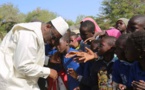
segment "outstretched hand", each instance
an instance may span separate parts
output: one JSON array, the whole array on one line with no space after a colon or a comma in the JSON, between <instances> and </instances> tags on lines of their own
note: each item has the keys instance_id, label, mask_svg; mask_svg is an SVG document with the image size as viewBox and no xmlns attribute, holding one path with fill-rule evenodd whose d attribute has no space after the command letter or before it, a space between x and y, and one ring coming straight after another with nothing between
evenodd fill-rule
<instances>
[{"instance_id":1,"label":"outstretched hand","mask_svg":"<svg viewBox=\"0 0 145 90\"><path fill-rule=\"evenodd\" d=\"M67 58L74 57L75 56L74 60L80 63L84 62L82 63L84 63L95 58L95 55L93 51L86 47L85 46L86 52L71 52L66 55ZM96 57L97 57L97 56L96 55Z\"/></svg>"}]
</instances>

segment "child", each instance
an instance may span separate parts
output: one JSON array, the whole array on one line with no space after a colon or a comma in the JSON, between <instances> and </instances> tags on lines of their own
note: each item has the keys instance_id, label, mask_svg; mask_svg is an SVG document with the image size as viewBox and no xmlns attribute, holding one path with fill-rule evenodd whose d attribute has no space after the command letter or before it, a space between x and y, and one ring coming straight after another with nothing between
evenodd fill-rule
<instances>
[{"instance_id":1,"label":"child","mask_svg":"<svg viewBox=\"0 0 145 90\"><path fill-rule=\"evenodd\" d=\"M94 52L97 53L100 45L100 40L93 40L91 43L90 49Z\"/></svg>"},{"instance_id":2,"label":"child","mask_svg":"<svg viewBox=\"0 0 145 90\"><path fill-rule=\"evenodd\" d=\"M132 33L132 34L128 40L128 43L129 41L131 45L129 46L132 47L127 49L127 50L126 57L131 58L131 59L134 58L134 60L138 60L138 62L134 63L131 69L130 70L130 77L132 81L133 79L132 85L134 89L135 90L144 90L145 88L145 31L143 30L139 30L139 31ZM129 52L127 52L127 51L131 51Z\"/></svg>"},{"instance_id":3,"label":"child","mask_svg":"<svg viewBox=\"0 0 145 90\"><path fill-rule=\"evenodd\" d=\"M78 40L78 37L80 37L76 34L72 32L70 36L70 46L77 50L81 49L80 48L80 41L82 40Z\"/></svg>"},{"instance_id":4,"label":"child","mask_svg":"<svg viewBox=\"0 0 145 90\"><path fill-rule=\"evenodd\" d=\"M128 23L129 20L125 18L121 18L117 20L116 25L116 29L118 29L122 34L126 34L126 30Z\"/></svg>"},{"instance_id":5,"label":"child","mask_svg":"<svg viewBox=\"0 0 145 90\"><path fill-rule=\"evenodd\" d=\"M109 36L104 37L101 41L100 44L100 46L98 52L99 55L103 56L103 59L99 60L94 63L93 64L90 75L90 77L83 77L77 74L76 74L74 70L70 70L70 69L68 70L70 75L76 79L77 79L81 82L80 83L91 87L91 89L89 90L112 90L112 77L111 72L112 74L112 68L113 64L116 59L114 57L115 44L116 38ZM75 78L76 77L78 78Z\"/></svg>"},{"instance_id":6,"label":"child","mask_svg":"<svg viewBox=\"0 0 145 90\"><path fill-rule=\"evenodd\" d=\"M127 28L127 31L128 33L137 31L141 30L145 30L145 15L137 15L133 17L129 20Z\"/></svg>"},{"instance_id":7,"label":"child","mask_svg":"<svg viewBox=\"0 0 145 90\"><path fill-rule=\"evenodd\" d=\"M84 41L85 43L89 41L95 40L96 39L101 38L105 36L112 36L116 38L118 38L121 34L122 33L118 30L114 28L112 28L108 30L103 30L102 32L98 32L94 34L94 36L89 38Z\"/></svg>"},{"instance_id":8,"label":"child","mask_svg":"<svg viewBox=\"0 0 145 90\"><path fill-rule=\"evenodd\" d=\"M67 72L68 67L69 68L74 68L72 69L76 70L77 73L81 74L81 70L82 71L79 64L75 62L74 62L73 58L65 58L65 56L68 52L73 51L77 51L75 49L71 48L70 49L69 42L69 37L66 33L59 41L59 44L57 46L57 50L62 54L61 59L63 66L66 72ZM68 88L69 90L73 90L75 88L79 86L79 82L71 77L69 74L67 74L68 78Z\"/></svg>"},{"instance_id":9,"label":"child","mask_svg":"<svg viewBox=\"0 0 145 90\"><path fill-rule=\"evenodd\" d=\"M115 52L119 60L115 61L114 65L113 66L113 70L112 75L113 79L112 77L113 82L114 90L119 89L117 88L121 88L120 87L118 87L118 83L120 86L122 85L120 84L125 85L126 88L130 88L131 86L127 83L129 83L129 78L128 80L129 76L129 72L130 68L132 65L132 63L127 60L125 56L125 52L126 42L130 34L124 34L118 38L116 42L116 48Z\"/></svg>"}]
</instances>

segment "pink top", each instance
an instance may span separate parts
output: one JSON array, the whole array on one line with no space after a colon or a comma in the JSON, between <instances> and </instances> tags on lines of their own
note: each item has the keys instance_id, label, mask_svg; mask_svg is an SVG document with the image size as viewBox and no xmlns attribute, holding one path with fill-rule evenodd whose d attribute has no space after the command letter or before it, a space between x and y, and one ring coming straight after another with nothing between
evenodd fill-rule
<instances>
[{"instance_id":1,"label":"pink top","mask_svg":"<svg viewBox=\"0 0 145 90\"><path fill-rule=\"evenodd\" d=\"M89 18L85 18L80 22L89 21L90 21L94 23L95 27L95 32L102 32L102 31L98 25L95 21L94 19L87 17Z\"/></svg>"},{"instance_id":2,"label":"pink top","mask_svg":"<svg viewBox=\"0 0 145 90\"><path fill-rule=\"evenodd\" d=\"M107 30L106 29L106 34L107 32L108 36L113 36L117 38L121 35L121 32L118 30L114 28L111 29Z\"/></svg>"}]
</instances>

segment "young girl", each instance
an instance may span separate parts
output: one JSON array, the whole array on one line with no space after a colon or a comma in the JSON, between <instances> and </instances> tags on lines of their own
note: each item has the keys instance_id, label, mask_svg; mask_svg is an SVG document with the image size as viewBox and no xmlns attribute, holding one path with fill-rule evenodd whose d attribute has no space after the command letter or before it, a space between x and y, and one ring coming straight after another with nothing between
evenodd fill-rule
<instances>
[{"instance_id":1,"label":"young girl","mask_svg":"<svg viewBox=\"0 0 145 90\"><path fill-rule=\"evenodd\" d=\"M133 82L132 83L133 88L136 90L144 90L145 88L145 31L143 30L139 30L139 31L132 33L132 34L128 40L128 43L129 41L131 45L129 46L132 48L128 48L126 52L127 52L126 55L127 58L132 58L130 59L135 58L133 59L139 61L135 63L134 63L131 69L130 70L130 78ZM129 51L131 52L128 52Z\"/></svg>"}]
</instances>

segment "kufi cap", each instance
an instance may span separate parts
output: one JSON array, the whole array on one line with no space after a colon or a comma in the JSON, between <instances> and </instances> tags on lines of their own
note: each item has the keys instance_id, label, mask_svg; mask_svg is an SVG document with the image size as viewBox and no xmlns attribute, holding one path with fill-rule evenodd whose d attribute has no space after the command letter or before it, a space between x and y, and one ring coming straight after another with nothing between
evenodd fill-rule
<instances>
[{"instance_id":1,"label":"kufi cap","mask_svg":"<svg viewBox=\"0 0 145 90\"><path fill-rule=\"evenodd\" d=\"M69 27L66 21L61 17L58 17L52 20L51 21L51 22L58 32L63 36L69 28Z\"/></svg>"}]
</instances>

